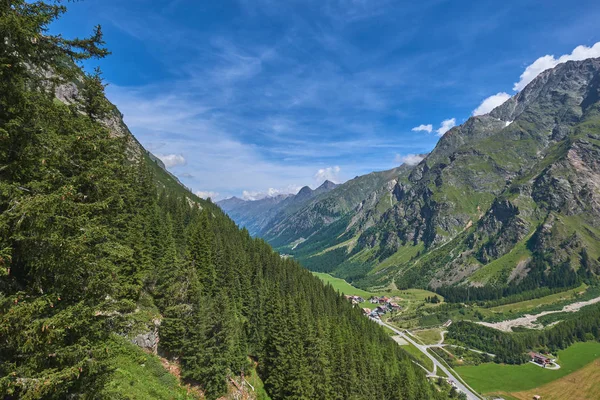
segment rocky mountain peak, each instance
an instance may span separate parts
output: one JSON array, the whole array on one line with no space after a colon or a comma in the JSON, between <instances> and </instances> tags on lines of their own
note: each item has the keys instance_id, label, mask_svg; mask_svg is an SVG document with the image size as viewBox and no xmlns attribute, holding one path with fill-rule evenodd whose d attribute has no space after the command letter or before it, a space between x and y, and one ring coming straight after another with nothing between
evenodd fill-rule
<instances>
[{"instance_id":1,"label":"rocky mountain peak","mask_svg":"<svg viewBox=\"0 0 600 400\"><path fill-rule=\"evenodd\" d=\"M541 73L520 92L490 112L490 116L508 122L513 121L526 111L529 106L535 103L540 103L553 106L561 105L566 107L574 105L579 106L584 102L592 88L590 84L594 82L597 84L600 71L600 57L581 61L568 61Z\"/></svg>"},{"instance_id":2,"label":"rocky mountain peak","mask_svg":"<svg viewBox=\"0 0 600 400\"><path fill-rule=\"evenodd\" d=\"M329 190L333 189L338 185L328 180L325 180L319 187L318 189L325 189Z\"/></svg>"}]
</instances>

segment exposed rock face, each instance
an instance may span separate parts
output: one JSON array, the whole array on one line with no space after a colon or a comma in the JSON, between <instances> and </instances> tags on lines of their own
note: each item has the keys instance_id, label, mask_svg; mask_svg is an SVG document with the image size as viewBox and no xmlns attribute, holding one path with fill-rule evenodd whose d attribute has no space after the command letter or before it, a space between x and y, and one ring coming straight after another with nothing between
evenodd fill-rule
<instances>
[{"instance_id":1,"label":"exposed rock face","mask_svg":"<svg viewBox=\"0 0 600 400\"><path fill-rule=\"evenodd\" d=\"M586 139L580 139L572 143L565 157L549 166L537 178L534 182L533 199L537 202L544 203L550 210L557 211L570 215L576 215L589 210L594 217L590 222L598 226L600 210L600 150L597 145ZM600 137L600 133L595 137Z\"/></svg>"},{"instance_id":2,"label":"exposed rock face","mask_svg":"<svg viewBox=\"0 0 600 400\"><path fill-rule=\"evenodd\" d=\"M101 121L106 127L113 137L127 137L129 158L133 160L139 160L143 153L148 153L135 138L128 129L123 120L123 116L114 105L112 107L112 112L105 119ZM75 82L67 82L56 86L55 91L55 97L62 102L66 104L71 104L75 103L80 95L78 84L79 84L84 80L81 78ZM161 166L166 170L164 165Z\"/></svg>"},{"instance_id":3,"label":"exposed rock face","mask_svg":"<svg viewBox=\"0 0 600 400\"><path fill-rule=\"evenodd\" d=\"M153 322L153 326L151 330L139 334L134 337L131 342L142 348L152 352L152 353L157 354L158 347L159 343L159 334L160 320L156 318Z\"/></svg>"},{"instance_id":4,"label":"exposed rock face","mask_svg":"<svg viewBox=\"0 0 600 400\"><path fill-rule=\"evenodd\" d=\"M474 232L469 238L468 244L472 248L480 248L476 256L479 261L485 264L508 253L513 247L515 243L517 243L525 237L529 231L528 223L519 216L519 208L507 200L502 200L496 199L486 214L479 222Z\"/></svg>"}]
</instances>

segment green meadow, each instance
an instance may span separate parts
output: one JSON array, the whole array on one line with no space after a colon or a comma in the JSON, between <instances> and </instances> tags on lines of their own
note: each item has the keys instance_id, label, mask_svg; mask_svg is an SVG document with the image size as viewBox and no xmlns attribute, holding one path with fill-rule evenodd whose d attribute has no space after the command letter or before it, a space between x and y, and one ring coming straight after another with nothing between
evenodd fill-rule
<instances>
[{"instance_id":1,"label":"green meadow","mask_svg":"<svg viewBox=\"0 0 600 400\"><path fill-rule=\"evenodd\" d=\"M596 359L600 358L600 342L580 342L574 344L566 349L558 352L557 362L562 367L558 370L550 370L528 363L521 365L512 365L489 363L473 366L456 367L455 371L471 386L478 392L482 394L498 392L516 392L536 388L565 376L582 368Z\"/></svg>"},{"instance_id":2,"label":"green meadow","mask_svg":"<svg viewBox=\"0 0 600 400\"><path fill-rule=\"evenodd\" d=\"M372 296L376 296L377 294L360 289L353 286L341 278L337 278L325 273L313 272L314 275L318 277L324 282L331 285L334 289L345 295L355 295L363 297L366 300Z\"/></svg>"}]
</instances>

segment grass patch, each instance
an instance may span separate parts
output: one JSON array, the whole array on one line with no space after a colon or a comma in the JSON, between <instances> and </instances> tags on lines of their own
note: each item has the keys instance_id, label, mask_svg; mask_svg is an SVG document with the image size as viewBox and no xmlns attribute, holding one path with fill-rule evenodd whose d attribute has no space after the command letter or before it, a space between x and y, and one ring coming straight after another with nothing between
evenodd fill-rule
<instances>
[{"instance_id":1,"label":"grass patch","mask_svg":"<svg viewBox=\"0 0 600 400\"><path fill-rule=\"evenodd\" d=\"M432 360L430 359L417 348L413 345L409 343L410 344L402 346L402 349L410 354L424 367L429 371L433 371L434 366Z\"/></svg>"},{"instance_id":2,"label":"grass patch","mask_svg":"<svg viewBox=\"0 0 600 400\"><path fill-rule=\"evenodd\" d=\"M437 344L442 338L441 334L442 330L437 328L429 329L415 331L412 332L413 335L418 337L424 344L428 345Z\"/></svg>"},{"instance_id":3,"label":"grass patch","mask_svg":"<svg viewBox=\"0 0 600 400\"><path fill-rule=\"evenodd\" d=\"M271 400L264 388L264 383L258 375L255 369L253 368L250 375L246 377L247 381L254 387L254 393L256 393L256 400Z\"/></svg>"},{"instance_id":4,"label":"grass patch","mask_svg":"<svg viewBox=\"0 0 600 400\"><path fill-rule=\"evenodd\" d=\"M313 272L313 274L322 280L325 284L329 284L336 290L341 293L345 295L355 295L363 297L366 300L372 296L377 294L370 292L354 287L343 279L334 277L326 273Z\"/></svg>"},{"instance_id":5,"label":"grass patch","mask_svg":"<svg viewBox=\"0 0 600 400\"><path fill-rule=\"evenodd\" d=\"M407 289L403 290L397 290L392 292L393 295L399 296L403 299L406 300L423 302L427 297L431 297L436 296L443 302L443 297L440 295L430 291L422 289Z\"/></svg>"},{"instance_id":6,"label":"grass patch","mask_svg":"<svg viewBox=\"0 0 600 400\"><path fill-rule=\"evenodd\" d=\"M569 348L558 352L558 363L562 367L558 370L548 370L529 363L521 365L511 365L488 363L477 366L467 366L454 368L456 372L471 386L480 393L485 394L504 392L510 393L524 391L540 387L570 374L582 368L600 357L600 343L596 342L573 343Z\"/></svg>"},{"instance_id":7,"label":"grass patch","mask_svg":"<svg viewBox=\"0 0 600 400\"><path fill-rule=\"evenodd\" d=\"M116 336L111 340L110 346L114 353L114 358L112 364L118 366L112 374L102 394L102 398L135 400L156 399L174 400L185 399L196 399L191 395L187 395L187 390L180 385L176 377L170 374L163 366L158 357L146 353L123 338Z\"/></svg>"},{"instance_id":8,"label":"grass patch","mask_svg":"<svg viewBox=\"0 0 600 400\"><path fill-rule=\"evenodd\" d=\"M322 255L330 251L345 247L347 248L346 251L347 253L351 252L354 247L357 243L358 237L354 237L345 241L332 246L325 249L309 257L314 257Z\"/></svg>"},{"instance_id":9,"label":"grass patch","mask_svg":"<svg viewBox=\"0 0 600 400\"><path fill-rule=\"evenodd\" d=\"M421 241L417 246L410 245L406 245L399 248L398 251L377 265L369 274L372 274L390 266L399 266L404 264L410 261L414 257L422 250L424 249L424 245Z\"/></svg>"},{"instance_id":10,"label":"grass patch","mask_svg":"<svg viewBox=\"0 0 600 400\"><path fill-rule=\"evenodd\" d=\"M366 300L372 296L385 296L392 297L397 296L401 298L400 305L403 302L424 302L427 297L438 296L443 303L443 297L433 292L424 289L388 290L383 289L379 290L369 291L358 288L352 285L343 279L342 278L338 278L326 273L316 272L311 272L317 277L321 279L326 284L331 284L334 289L345 295L357 295L362 297Z\"/></svg>"}]
</instances>

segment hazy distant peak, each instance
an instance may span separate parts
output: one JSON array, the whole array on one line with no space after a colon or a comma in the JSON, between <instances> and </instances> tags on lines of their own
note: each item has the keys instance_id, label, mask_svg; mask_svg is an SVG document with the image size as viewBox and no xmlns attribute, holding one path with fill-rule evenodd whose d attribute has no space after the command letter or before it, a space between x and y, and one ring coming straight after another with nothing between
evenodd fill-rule
<instances>
[{"instance_id":1,"label":"hazy distant peak","mask_svg":"<svg viewBox=\"0 0 600 400\"><path fill-rule=\"evenodd\" d=\"M338 185L329 180L325 180L316 190L323 189L327 190L331 190L338 186Z\"/></svg>"}]
</instances>

